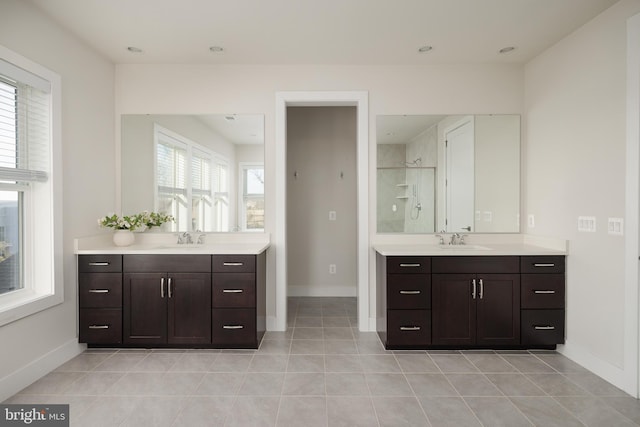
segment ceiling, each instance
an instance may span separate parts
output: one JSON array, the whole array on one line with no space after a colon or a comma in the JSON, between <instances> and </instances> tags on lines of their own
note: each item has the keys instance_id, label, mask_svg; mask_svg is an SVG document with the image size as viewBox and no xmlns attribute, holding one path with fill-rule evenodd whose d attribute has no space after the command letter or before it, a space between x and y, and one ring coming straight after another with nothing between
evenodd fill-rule
<instances>
[{"instance_id":1,"label":"ceiling","mask_svg":"<svg viewBox=\"0 0 640 427\"><path fill-rule=\"evenodd\" d=\"M261 64L275 64L414 65L444 63L525 63L612 5L618 0L229 0L28 0L114 63ZM517 47L511 53L499 54L498 50L507 46ZM419 54L418 49L426 44L434 48L428 52ZM142 53L132 53L126 49L131 46L142 49ZM210 50L211 45L222 47L224 51L215 53Z\"/></svg>"}]
</instances>

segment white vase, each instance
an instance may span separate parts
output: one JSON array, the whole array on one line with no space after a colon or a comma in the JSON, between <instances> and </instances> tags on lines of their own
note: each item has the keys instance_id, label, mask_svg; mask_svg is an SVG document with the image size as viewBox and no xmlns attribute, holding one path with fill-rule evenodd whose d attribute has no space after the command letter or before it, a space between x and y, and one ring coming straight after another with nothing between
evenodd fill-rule
<instances>
[{"instance_id":1,"label":"white vase","mask_svg":"<svg viewBox=\"0 0 640 427\"><path fill-rule=\"evenodd\" d=\"M113 241L116 246L128 246L134 243L135 235L129 230L116 230L113 236Z\"/></svg>"}]
</instances>

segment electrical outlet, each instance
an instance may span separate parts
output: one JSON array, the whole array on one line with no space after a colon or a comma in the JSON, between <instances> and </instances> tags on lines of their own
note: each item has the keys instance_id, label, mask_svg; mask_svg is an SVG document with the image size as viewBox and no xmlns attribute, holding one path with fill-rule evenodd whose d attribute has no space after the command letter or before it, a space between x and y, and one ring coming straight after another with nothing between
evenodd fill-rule
<instances>
[{"instance_id":1,"label":"electrical outlet","mask_svg":"<svg viewBox=\"0 0 640 427\"><path fill-rule=\"evenodd\" d=\"M535 218L533 214L529 214L528 217L528 227L530 228L534 228L535 226Z\"/></svg>"},{"instance_id":2,"label":"electrical outlet","mask_svg":"<svg viewBox=\"0 0 640 427\"><path fill-rule=\"evenodd\" d=\"M492 211L485 211L483 214L483 221L488 222L492 222Z\"/></svg>"},{"instance_id":3,"label":"electrical outlet","mask_svg":"<svg viewBox=\"0 0 640 427\"><path fill-rule=\"evenodd\" d=\"M329 274L336 274L336 264L330 264L329 267Z\"/></svg>"}]
</instances>

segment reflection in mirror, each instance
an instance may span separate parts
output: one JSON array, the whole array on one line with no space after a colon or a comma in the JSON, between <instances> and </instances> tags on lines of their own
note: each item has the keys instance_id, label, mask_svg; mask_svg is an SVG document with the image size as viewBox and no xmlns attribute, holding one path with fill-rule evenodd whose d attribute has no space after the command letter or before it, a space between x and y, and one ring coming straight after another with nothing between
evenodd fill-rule
<instances>
[{"instance_id":1,"label":"reflection in mirror","mask_svg":"<svg viewBox=\"0 0 640 427\"><path fill-rule=\"evenodd\" d=\"M520 146L520 115L397 115L399 116L377 116L377 232L382 233L431 233L442 230L461 233L476 232L519 232Z\"/></svg>"},{"instance_id":2,"label":"reflection in mirror","mask_svg":"<svg viewBox=\"0 0 640 427\"><path fill-rule=\"evenodd\" d=\"M176 218L174 223L165 225L164 231L191 231L214 232L241 231L264 231L264 119L262 115L158 115L140 114L121 116L121 176L122 214L155 211L171 214Z\"/></svg>"}]
</instances>

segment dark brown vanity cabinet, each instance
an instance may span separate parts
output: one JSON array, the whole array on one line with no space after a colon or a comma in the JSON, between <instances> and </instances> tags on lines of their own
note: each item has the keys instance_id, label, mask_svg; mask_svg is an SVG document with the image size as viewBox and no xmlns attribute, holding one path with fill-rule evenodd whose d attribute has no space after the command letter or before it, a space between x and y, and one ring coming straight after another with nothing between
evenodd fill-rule
<instances>
[{"instance_id":1,"label":"dark brown vanity cabinet","mask_svg":"<svg viewBox=\"0 0 640 427\"><path fill-rule=\"evenodd\" d=\"M144 346L168 344L211 344L211 255L124 255L123 260L124 281L123 314L123 343L128 344L138 344Z\"/></svg>"},{"instance_id":2,"label":"dark brown vanity cabinet","mask_svg":"<svg viewBox=\"0 0 640 427\"><path fill-rule=\"evenodd\" d=\"M433 259L432 296L433 345L464 346L472 345L483 346L511 346L520 344L520 290L519 257L438 257Z\"/></svg>"},{"instance_id":3,"label":"dark brown vanity cabinet","mask_svg":"<svg viewBox=\"0 0 640 427\"><path fill-rule=\"evenodd\" d=\"M521 301L522 333L522 344L529 346L551 346L564 343L565 305L565 258L561 256L522 256L521 261L522 283Z\"/></svg>"},{"instance_id":4,"label":"dark brown vanity cabinet","mask_svg":"<svg viewBox=\"0 0 640 427\"><path fill-rule=\"evenodd\" d=\"M386 333L382 336L387 348L419 346L431 344L431 257L387 257L385 266L387 274L383 276L385 292L383 301L386 308Z\"/></svg>"},{"instance_id":5,"label":"dark brown vanity cabinet","mask_svg":"<svg viewBox=\"0 0 640 427\"><path fill-rule=\"evenodd\" d=\"M79 310L79 342L86 343L96 343L100 344L107 343L118 344L122 342L122 255L84 255L78 257L78 288Z\"/></svg>"},{"instance_id":6,"label":"dark brown vanity cabinet","mask_svg":"<svg viewBox=\"0 0 640 427\"><path fill-rule=\"evenodd\" d=\"M266 330L266 308L265 275L266 259L264 253L259 255L213 255L212 260L212 293L210 301L212 343L218 347L257 348Z\"/></svg>"}]
</instances>

